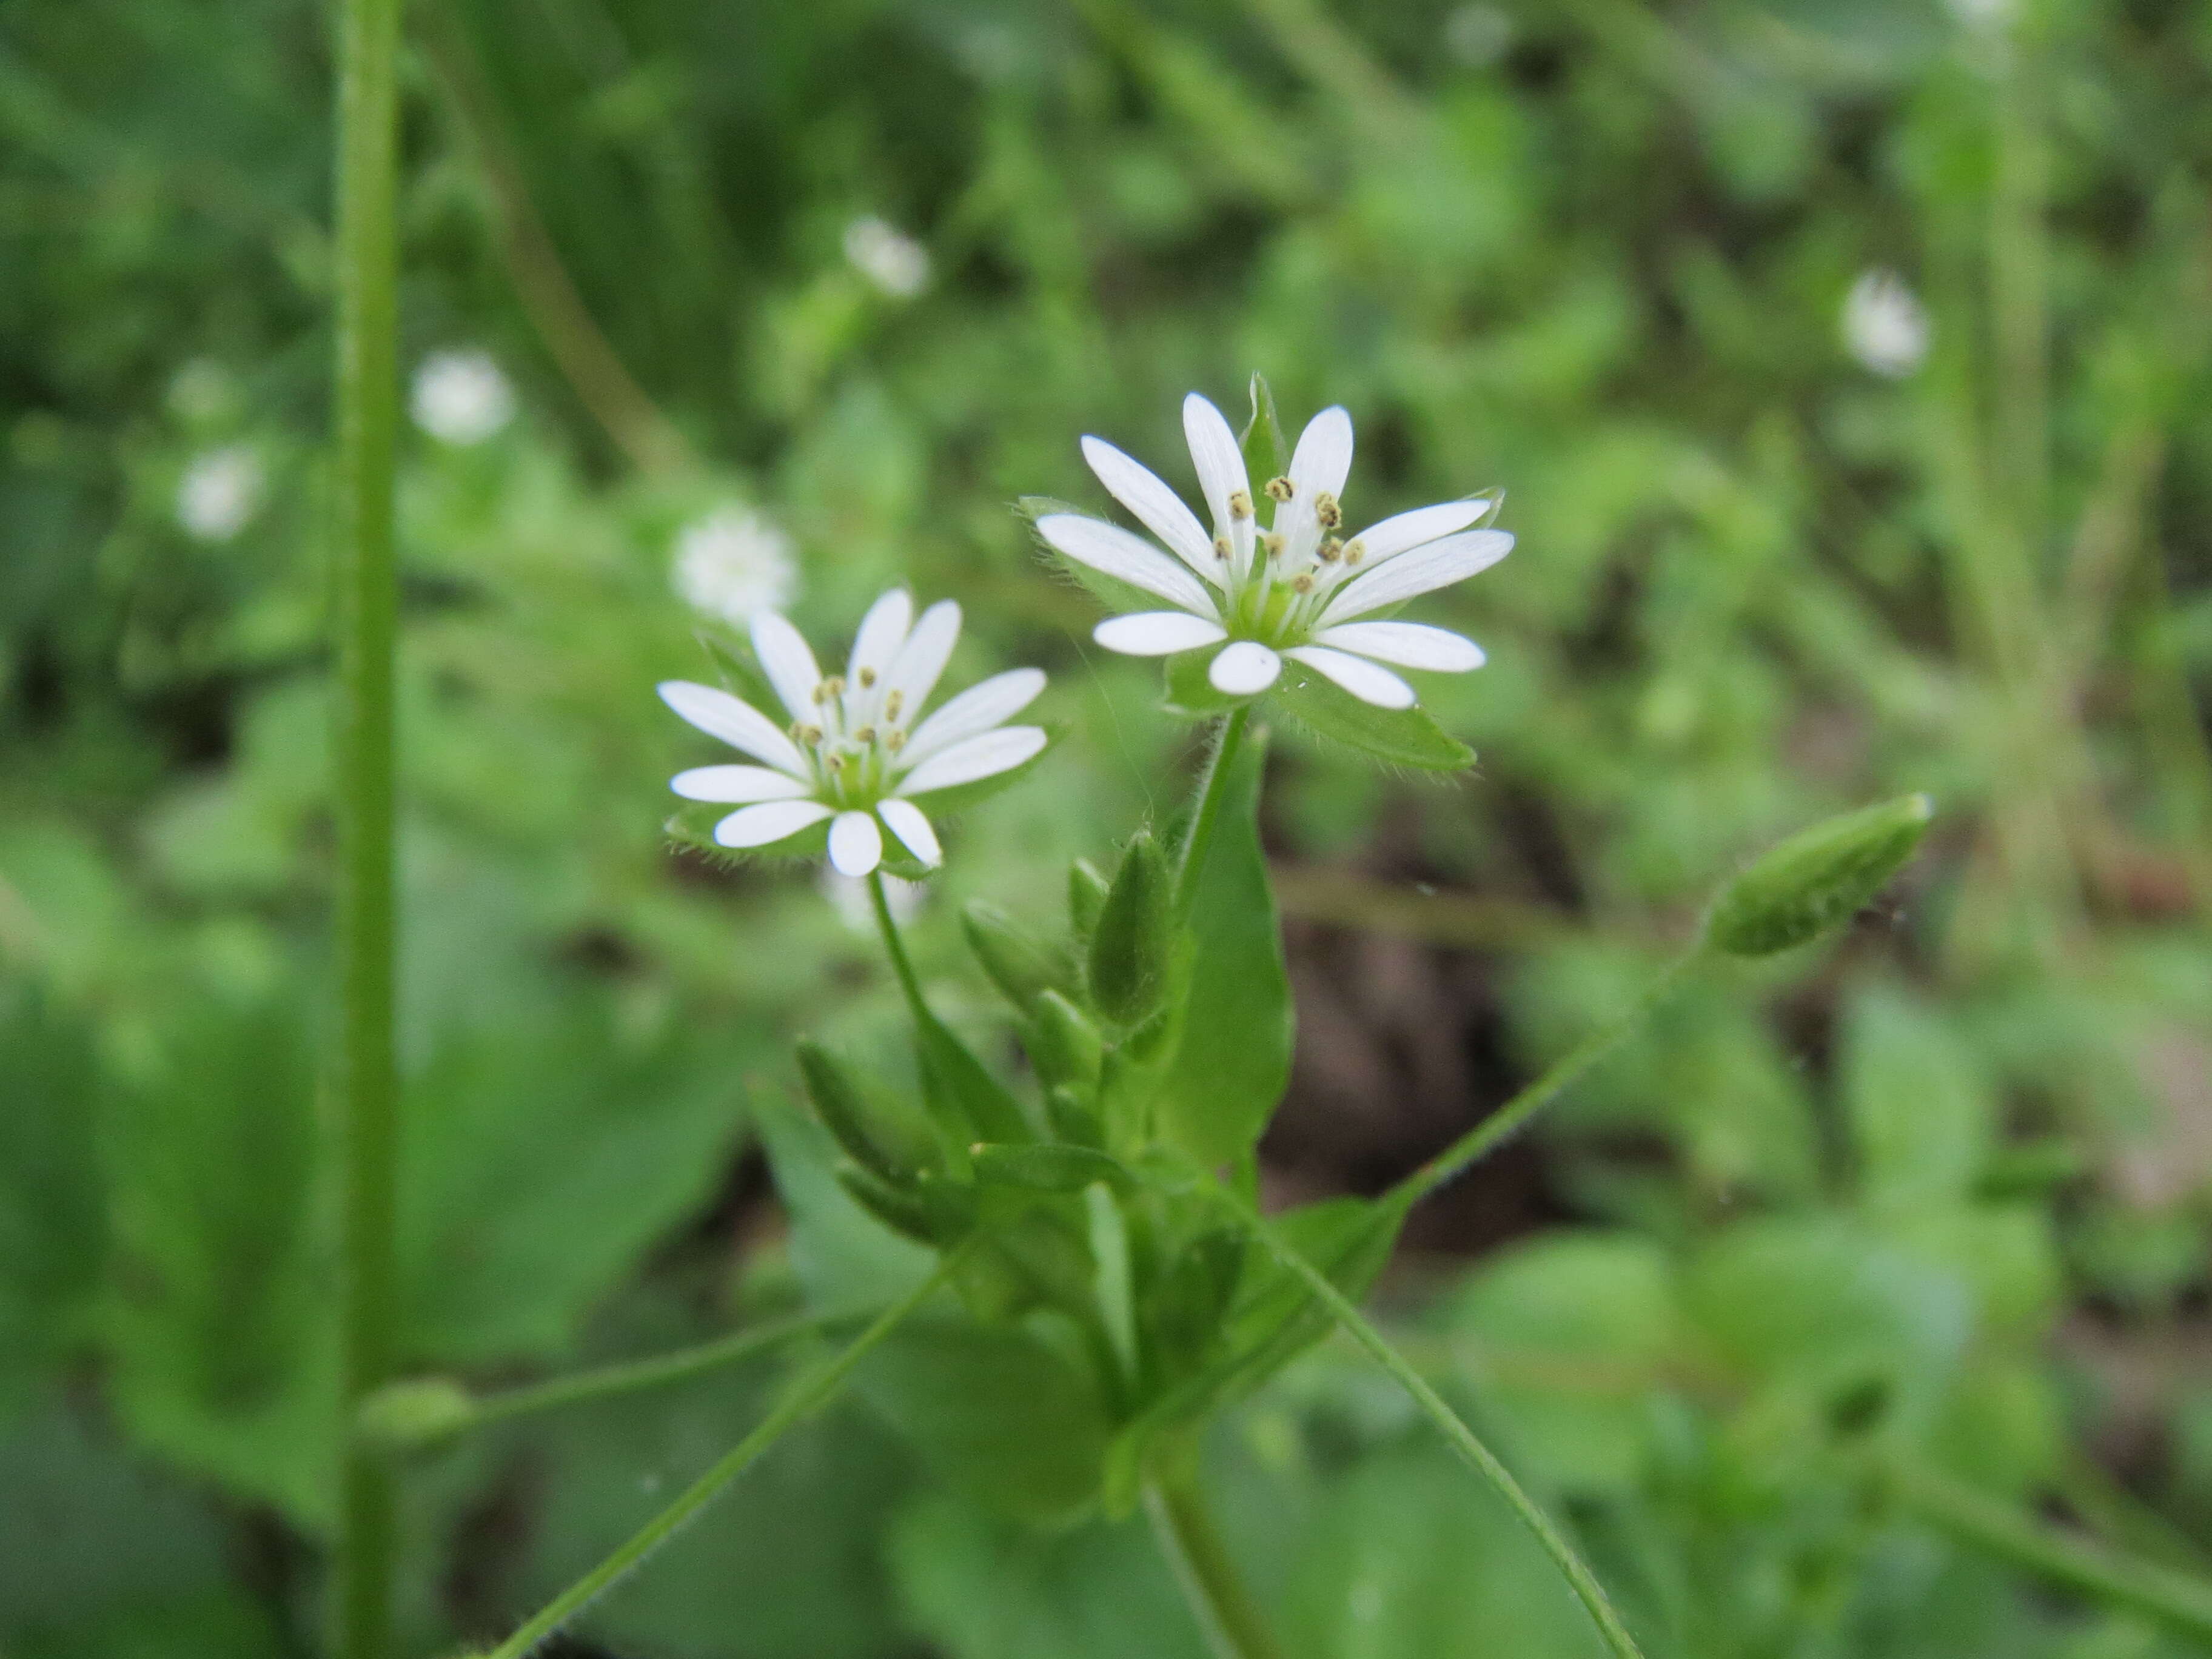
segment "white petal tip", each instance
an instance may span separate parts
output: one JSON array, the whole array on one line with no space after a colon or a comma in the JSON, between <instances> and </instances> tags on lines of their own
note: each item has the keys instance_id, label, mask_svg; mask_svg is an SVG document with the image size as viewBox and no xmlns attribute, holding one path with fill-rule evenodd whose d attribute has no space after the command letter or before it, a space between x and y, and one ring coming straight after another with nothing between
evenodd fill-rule
<instances>
[{"instance_id":1,"label":"white petal tip","mask_svg":"<svg viewBox=\"0 0 2212 1659\"><path fill-rule=\"evenodd\" d=\"M1228 696L1252 696L1263 691L1273 684L1280 672L1280 658L1273 649L1249 640L1231 642L1215 656L1208 672L1209 681L1216 690Z\"/></svg>"},{"instance_id":2,"label":"white petal tip","mask_svg":"<svg viewBox=\"0 0 2212 1659\"><path fill-rule=\"evenodd\" d=\"M839 814L832 823L829 841L829 853L831 864L841 874L854 878L866 877L875 870L882 860L882 838L873 817L866 811L848 811Z\"/></svg>"}]
</instances>

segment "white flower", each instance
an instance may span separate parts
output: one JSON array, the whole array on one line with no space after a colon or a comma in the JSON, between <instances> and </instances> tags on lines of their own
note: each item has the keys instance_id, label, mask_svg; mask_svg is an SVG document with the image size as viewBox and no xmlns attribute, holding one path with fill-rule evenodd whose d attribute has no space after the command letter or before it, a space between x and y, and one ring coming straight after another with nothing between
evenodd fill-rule
<instances>
[{"instance_id":1,"label":"white flower","mask_svg":"<svg viewBox=\"0 0 2212 1659\"><path fill-rule=\"evenodd\" d=\"M1925 310L1905 281L1894 270L1876 267L1862 273L1850 289L1842 313L1842 334L1848 350L1867 370L1888 379L1911 375L1923 362L1929 347L1930 327Z\"/></svg>"},{"instance_id":2,"label":"white flower","mask_svg":"<svg viewBox=\"0 0 2212 1659\"><path fill-rule=\"evenodd\" d=\"M881 218L869 215L852 221L843 234L842 245L847 259L887 295L908 299L920 293L930 281L932 264L928 251L920 243Z\"/></svg>"},{"instance_id":3,"label":"white flower","mask_svg":"<svg viewBox=\"0 0 2212 1659\"><path fill-rule=\"evenodd\" d=\"M1476 644L1444 629L1396 621L1360 620L1476 574L1501 560L1514 545L1510 533L1472 527L1494 504L1476 497L1399 514L1346 539L1340 501L1352 455L1352 423L1340 406L1322 410L1303 432L1285 476L1269 482L1263 493L1275 503L1270 527L1261 531L1239 445L1220 411L1195 392L1183 404L1185 431L1213 525L1211 535L1167 483L1122 452L1093 436L1081 441L1085 458L1106 488L1177 556L1171 558L1130 532L1079 514L1050 514L1038 520L1038 532L1060 553L1177 607L1108 618L1093 633L1099 644L1126 654L1152 656L1217 647L1208 671L1212 685L1227 696L1256 695L1273 684L1287 656L1376 707L1405 709L1417 701L1412 687L1381 663L1442 672L1469 672L1486 659Z\"/></svg>"},{"instance_id":4,"label":"white flower","mask_svg":"<svg viewBox=\"0 0 2212 1659\"><path fill-rule=\"evenodd\" d=\"M896 588L881 596L862 620L845 675L823 678L805 641L784 617L767 611L752 619L752 641L765 675L792 719L788 729L726 692L690 682L664 682L659 693L684 720L766 764L709 766L679 773L671 787L688 799L743 805L715 826L714 840L733 849L768 846L829 820L830 861L842 875L865 878L880 863L885 829L922 865L936 866L942 854L933 827L914 798L990 777L1022 764L1044 748L1047 735L1040 727L1003 725L1039 695L1046 677L1034 667L1007 671L971 687L916 723L957 640L961 611L953 601L939 601L915 619L909 594Z\"/></svg>"},{"instance_id":5,"label":"white flower","mask_svg":"<svg viewBox=\"0 0 2212 1659\"><path fill-rule=\"evenodd\" d=\"M235 445L203 453L190 462L180 478L175 501L175 515L183 530L198 539L213 542L230 541L249 524L260 508L265 475L258 456L247 446Z\"/></svg>"},{"instance_id":6,"label":"white flower","mask_svg":"<svg viewBox=\"0 0 2212 1659\"><path fill-rule=\"evenodd\" d=\"M797 586L793 544L784 532L769 518L749 508L728 505L684 527L678 538L672 576L677 594L694 609L737 624L746 623L759 612L782 610L795 598Z\"/></svg>"},{"instance_id":7,"label":"white flower","mask_svg":"<svg viewBox=\"0 0 2212 1659\"><path fill-rule=\"evenodd\" d=\"M467 446L483 441L502 429L513 418L516 404L510 383L491 357L481 350L454 350L435 353L420 363L411 383L410 410L415 423L434 438L451 445Z\"/></svg>"}]
</instances>

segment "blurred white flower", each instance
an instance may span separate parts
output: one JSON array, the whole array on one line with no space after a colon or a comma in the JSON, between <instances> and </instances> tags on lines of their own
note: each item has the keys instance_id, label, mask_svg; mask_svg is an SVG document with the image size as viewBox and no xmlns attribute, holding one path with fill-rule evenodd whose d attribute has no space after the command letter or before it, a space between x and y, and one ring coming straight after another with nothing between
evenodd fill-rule
<instances>
[{"instance_id":1,"label":"blurred white flower","mask_svg":"<svg viewBox=\"0 0 2212 1659\"><path fill-rule=\"evenodd\" d=\"M465 446L483 442L503 428L514 417L516 400L508 380L489 354L474 349L442 351L427 357L417 368L411 386L410 410L415 424L432 436L450 445Z\"/></svg>"},{"instance_id":2,"label":"blurred white flower","mask_svg":"<svg viewBox=\"0 0 2212 1659\"><path fill-rule=\"evenodd\" d=\"M1978 30L2001 31L2009 25L2017 11L2017 0L1948 0L1948 6L1954 19L1966 27Z\"/></svg>"},{"instance_id":3,"label":"blurred white flower","mask_svg":"<svg viewBox=\"0 0 2212 1659\"><path fill-rule=\"evenodd\" d=\"M1514 25L1509 15L1494 6L1479 3L1462 4L1449 14L1444 22L1444 39L1447 48L1460 62L1475 68L1490 64L1503 56L1511 42Z\"/></svg>"},{"instance_id":4,"label":"blurred white flower","mask_svg":"<svg viewBox=\"0 0 2212 1659\"><path fill-rule=\"evenodd\" d=\"M672 578L678 595L696 610L736 624L746 623L758 612L786 610L797 592L796 568L791 539L771 520L754 510L732 505L721 507L684 528L678 538Z\"/></svg>"},{"instance_id":5,"label":"blurred white flower","mask_svg":"<svg viewBox=\"0 0 2212 1659\"><path fill-rule=\"evenodd\" d=\"M261 504L265 480L263 466L252 448L243 445L234 445L203 453L190 462L180 478L174 502L178 524L191 536L209 542L226 542L235 537L253 520Z\"/></svg>"},{"instance_id":6,"label":"blurred white flower","mask_svg":"<svg viewBox=\"0 0 2212 1659\"><path fill-rule=\"evenodd\" d=\"M879 217L870 216L855 219L848 226L842 239L843 251L851 264L884 293L902 299L919 294L929 283L932 265L929 252L921 244Z\"/></svg>"},{"instance_id":7,"label":"blurred white flower","mask_svg":"<svg viewBox=\"0 0 2212 1659\"><path fill-rule=\"evenodd\" d=\"M842 875L834 866L824 864L820 874L819 888L839 921L853 933L872 934L877 924L866 878ZM926 884L885 873L883 877L887 905L896 923L904 927L921 908L927 890Z\"/></svg>"},{"instance_id":8,"label":"blurred white flower","mask_svg":"<svg viewBox=\"0 0 2212 1659\"><path fill-rule=\"evenodd\" d=\"M1927 313L1917 296L1897 271L1876 267L1863 273L1851 286L1842 313L1842 332L1844 343L1854 358L1872 373L1892 379L1909 376L1921 366L1929 349L1930 326Z\"/></svg>"}]
</instances>

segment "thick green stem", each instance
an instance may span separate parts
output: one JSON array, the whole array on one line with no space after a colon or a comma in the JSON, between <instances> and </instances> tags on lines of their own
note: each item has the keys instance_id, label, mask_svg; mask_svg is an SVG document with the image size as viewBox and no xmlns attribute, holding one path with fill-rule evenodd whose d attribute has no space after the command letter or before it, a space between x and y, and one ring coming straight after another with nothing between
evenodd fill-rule
<instances>
[{"instance_id":1,"label":"thick green stem","mask_svg":"<svg viewBox=\"0 0 2212 1659\"><path fill-rule=\"evenodd\" d=\"M890 910L881 869L871 872L867 878L875 917L887 952L914 1018L919 1024L933 1020L921 992L920 983Z\"/></svg>"},{"instance_id":2,"label":"thick green stem","mask_svg":"<svg viewBox=\"0 0 2212 1659\"><path fill-rule=\"evenodd\" d=\"M1298 1277L1339 1323L1389 1372L1443 1435L1457 1455L1492 1485L1552 1558L1589 1614L1615 1659L1641 1659L1640 1651L1593 1572L1504 1466L1407 1359L1364 1317L1335 1285L1252 1212L1229 1200L1224 1193L1223 1201L1279 1264Z\"/></svg>"},{"instance_id":3,"label":"thick green stem","mask_svg":"<svg viewBox=\"0 0 2212 1659\"><path fill-rule=\"evenodd\" d=\"M1391 1194L1409 1206L1448 1183L1521 1128L1574 1082L1638 1030L1651 1012L1676 988L1683 976L1707 954L1702 944L1684 952L1659 974L1639 998L1610 1024L1591 1035L1504 1104L1401 1181Z\"/></svg>"},{"instance_id":4,"label":"thick green stem","mask_svg":"<svg viewBox=\"0 0 2212 1659\"><path fill-rule=\"evenodd\" d=\"M1213 1659L1279 1659L1280 1649L1230 1557L1208 1511L1194 1474L1172 1481L1147 1486L1144 1496L1146 1510L1158 1541L1201 1630Z\"/></svg>"},{"instance_id":5,"label":"thick green stem","mask_svg":"<svg viewBox=\"0 0 2212 1659\"><path fill-rule=\"evenodd\" d=\"M863 1358L933 1295L974 1247L972 1242L943 1258L936 1270L877 1318L850 1346L793 1383L764 1419L664 1510L495 1649L486 1659L521 1659L655 1552L762 1455L783 1434L825 1405Z\"/></svg>"},{"instance_id":6,"label":"thick green stem","mask_svg":"<svg viewBox=\"0 0 2212 1659\"><path fill-rule=\"evenodd\" d=\"M349 1425L360 1401L390 1379L397 1358L395 1231L398 1124L394 1041L394 648L397 605L392 520L397 408L397 72L401 0L344 0L339 15L337 296L334 423L337 441L334 605L338 865L336 933L343 1009L335 1082L341 1182L342 1421ZM381 1659L389 1648L394 1532L392 1480L385 1462L345 1433L335 1554L331 1650L341 1659Z\"/></svg>"},{"instance_id":7,"label":"thick green stem","mask_svg":"<svg viewBox=\"0 0 2212 1659\"><path fill-rule=\"evenodd\" d=\"M1197 884L1219 813L1223 797L1249 719L1249 705L1237 707L1224 721L1210 757L1194 811L1179 855L1176 902L1177 916L1187 918L1194 900Z\"/></svg>"},{"instance_id":8,"label":"thick green stem","mask_svg":"<svg viewBox=\"0 0 2212 1659\"><path fill-rule=\"evenodd\" d=\"M454 1424L452 1433L462 1433L514 1418L672 1384L726 1366L802 1336L821 1333L867 1316L866 1311L796 1315L662 1355L612 1364L490 1394L474 1401L470 1415Z\"/></svg>"},{"instance_id":9,"label":"thick green stem","mask_svg":"<svg viewBox=\"0 0 2212 1659\"><path fill-rule=\"evenodd\" d=\"M2202 1580L2088 1545L2031 1520L2008 1506L1927 1468L1898 1460L1887 1471L1893 1491L1905 1509L1928 1524L2048 1580L2152 1617L2199 1640L2212 1640L2212 1588Z\"/></svg>"}]
</instances>

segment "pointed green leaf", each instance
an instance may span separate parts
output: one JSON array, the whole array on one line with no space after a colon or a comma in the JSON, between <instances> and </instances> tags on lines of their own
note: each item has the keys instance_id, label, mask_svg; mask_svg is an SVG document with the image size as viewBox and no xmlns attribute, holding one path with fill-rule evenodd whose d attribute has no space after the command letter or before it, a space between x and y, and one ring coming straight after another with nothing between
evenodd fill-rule
<instances>
[{"instance_id":1,"label":"pointed green leaf","mask_svg":"<svg viewBox=\"0 0 2212 1659\"><path fill-rule=\"evenodd\" d=\"M1254 373L1249 384L1252 411L1240 441L1247 470L1255 490L1287 471L1291 451L1285 441L1271 388L1263 374Z\"/></svg>"},{"instance_id":2,"label":"pointed green leaf","mask_svg":"<svg viewBox=\"0 0 2212 1659\"><path fill-rule=\"evenodd\" d=\"M1140 1022L1158 1007L1165 991L1171 945L1172 878L1165 857L1150 829L1143 829L1129 841L1092 938L1089 960L1089 982L1093 1001L1109 1018L1127 1025Z\"/></svg>"}]
</instances>

